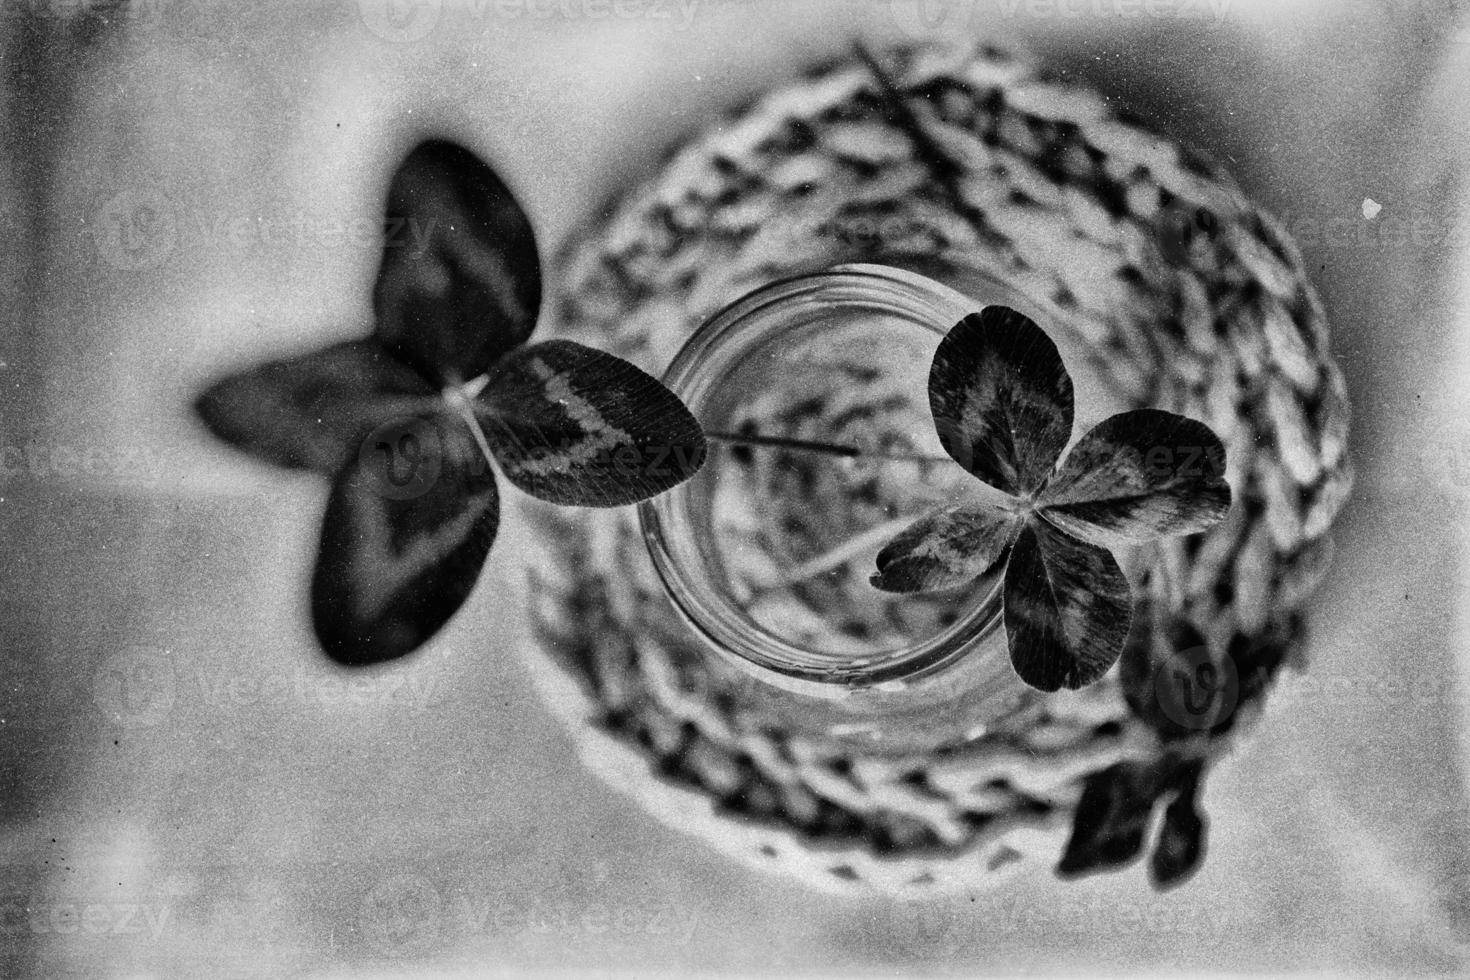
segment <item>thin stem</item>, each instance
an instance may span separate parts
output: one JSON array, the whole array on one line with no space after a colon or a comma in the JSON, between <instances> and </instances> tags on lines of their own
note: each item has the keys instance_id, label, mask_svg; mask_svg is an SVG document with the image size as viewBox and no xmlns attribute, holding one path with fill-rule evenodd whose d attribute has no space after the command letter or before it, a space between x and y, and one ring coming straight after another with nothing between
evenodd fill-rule
<instances>
[{"instance_id":1,"label":"thin stem","mask_svg":"<svg viewBox=\"0 0 1470 980\"><path fill-rule=\"evenodd\" d=\"M952 207L963 216L980 237L987 242L1005 242L1005 237L994 228L983 213L968 201L961 189L965 167L931 136L894 79L864 45L858 42L855 46L856 54L875 78L881 97L891 113L892 121L913 143L920 162L927 166Z\"/></svg>"},{"instance_id":2,"label":"thin stem","mask_svg":"<svg viewBox=\"0 0 1470 980\"><path fill-rule=\"evenodd\" d=\"M709 441L730 445L757 448L781 448L849 458L867 458L920 463L948 463L953 461L947 456L870 450L850 445L771 436L747 435L719 432L705 432L705 438Z\"/></svg>"},{"instance_id":3,"label":"thin stem","mask_svg":"<svg viewBox=\"0 0 1470 980\"><path fill-rule=\"evenodd\" d=\"M889 540L918 520L919 516L911 515L894 519L873 527L830 550L803 563L790 571L775 588L785 588L825 573L846 564L871 548Z\"/></svg>"},{"instance_id":4,"label":"thin stem","mask_svg":"<svg viewBox=\"0 0 1470 980\"><path fill-rule=\"evenodd\" d=\"M491 450L486 437L473 410L471 399L483 389L487 378L483 375L462 386L445 388L444 396L447 401L467 424L488 465L493 462Z\"/></svg>"},{"instance_id":5,"label":"thin stem","mask_svg":"<svg viewBox=\"0 0 1470 980\"><path fill-rule=\"evenodd\" d=\"M893 116L893 121L913 142L923 162L929 165L940 178L945 189L953 195L957 202L963 204L955 185L963 173L963 167L932 138L914 112L893 78L881 65L878 60L861 42L855 44L855 53L875 78L881 95Z\"/></svg>"}]
</instances>

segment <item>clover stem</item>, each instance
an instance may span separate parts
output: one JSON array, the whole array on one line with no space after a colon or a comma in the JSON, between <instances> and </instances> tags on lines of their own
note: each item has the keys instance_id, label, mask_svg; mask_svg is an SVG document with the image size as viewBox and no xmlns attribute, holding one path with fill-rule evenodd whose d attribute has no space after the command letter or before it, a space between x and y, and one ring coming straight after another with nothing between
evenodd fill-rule
<instances>
[{"instance_id":1,"label":"clover stem","mask_svg":"<svg viewBox=\"0 0 1470 980\"><path fill-rule=\"evenodd\" d=\"M461 386L452 386L445 389L443 395L447 401L467 424L487 464L493 463L491 449L483 430L473 410L472 400L484 387L488 377L482 375Z\"/></svg>"},{"instance_id":2,"label":"clover stem","mask_svg":"<svg viewBox=\"0 0 1470 980\"><path fill-rule=\"evenodd\" d=\"M955 461L946 455L864 449L854 445L745 433L706 431L705 436L709 442L754 449L777 449L854 459L869 459L926 464L935 463L953 465ZM750 600L756 601L768 594L809 580L838 568L890 540L924 515L909 514L879 524L792 568L777 582L755 591ZM1001 494L1003 507L1013 503L1008 496ZM976 481L976 489L990 489ZM930 499L930 505L942 504L940 500Z\"/></svg>"},{"instance_id":3,"label":"clover stem","mask_svg":"<svg viewBox=\"0 0 1470 980\"><path fill-rule=\"evenodd\" d=\"M891 520L875 526L828 551L804 562L793 569L770 589L786 588L838 568L876 546L883 544L904 530L920 518L912 515Z\"/></svg>"},{"instance_id":4,"label":"clover stem","mask_svg":"<svg viewBox=\"0 0 1470 980\"><path fill-rule=\"evenodd\" d=\"M705 438L709 441L728 445L752 448L777 448L850 458L865 458L924 463L948 463L953 461L947 456L870 450L851 445L778 437L706 431Z\"/></svg>"}]
</instances>

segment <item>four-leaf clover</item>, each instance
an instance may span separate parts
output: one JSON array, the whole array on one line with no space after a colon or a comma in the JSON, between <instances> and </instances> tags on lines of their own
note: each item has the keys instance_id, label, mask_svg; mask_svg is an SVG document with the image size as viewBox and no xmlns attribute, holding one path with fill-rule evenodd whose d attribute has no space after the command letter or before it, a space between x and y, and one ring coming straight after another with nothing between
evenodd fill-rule
<instances>
[{"instance_id":1,"label":"four-leaf clover","mask_svg":"<svg viewBox=\"0 0 1470 980\"><path fill-rule=\"evenodd\" d=\"M974 502L947 507L919 519L880 550L873 584L883 590L903 593L956 588L987 572L1010 552L1004 573L1003 616L1012 664L1023 682L1043 691L1082 687L1101 678L1120 656L1132 623L1131 589L1110 548L1203 531L1224 518L1231 503L1222 441L1202 423L1164 411L1144 409L1111 416L1083 436L1058 466L1073 426L1073 385L1055 345L1034 322L1014 310L992 305L961 320L938 346L929 377L929 401L940 440L947 453L978 479L1006 495L1002 503Z\"/></svg>"},{"instance_id":2,"label":"four-leaf clover","mask_svg":"<svg viewBox=\"0 0 1470 980\"><path fill-rule=\"evenodd\" d=\"M669 489L694 474L706 455L703 433L684 405L657 380L620 358L561 339L525 346L538 318L541 296L540 264L531 222L494 171L471 151L448 141L420 143L404 160L389 186L385 247L373 295L375 326L371 336L257 366L215 382L197 401L196 409L212 433L259 458L284 466L316 470L333 477L312 587L312 619L321 646L334 660L355 666L403 656L431 637L464 604L486 560L499 524L499 499L491 458L510 482L530 495L558 504L605 507L634 503Z\"/></svg>"}]
</instances>

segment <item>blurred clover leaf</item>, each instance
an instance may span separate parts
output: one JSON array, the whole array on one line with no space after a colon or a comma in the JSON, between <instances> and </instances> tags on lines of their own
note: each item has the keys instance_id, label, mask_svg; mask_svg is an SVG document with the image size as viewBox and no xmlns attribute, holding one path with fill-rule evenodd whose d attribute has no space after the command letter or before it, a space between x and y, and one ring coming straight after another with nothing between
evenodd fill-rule
<instances>
[{"instance_id":1,"label":"blurred clover leaf","mask_svg":"<svg viewBox=\"0 0 1470 980\"><path fill-rule=\"evenodd\" d=\"M1012 309L993 305L960 321L938 346L929 377L929 403L945 451L976 478L1004 495L1001 501L964 503L923 516L890 541L879 553L873 584L884 591L907 593L955 588L974 580L1004 559L1003 615L1012 665L1025 683L1043 691L1081 688L1101 678L1120 656L1133 619L1130 586L1110 549L1209 529L1228 513L1232 495L1225 478L1225 450L1219 438L1202 423L1164 411L1145 409L1113 415L1085 434L1059 464L1073 427L1073 385L1055 345L1033 321Z\"/></svg>"},{"instance_id":2,"label":"blurred clover leaf","mask_svg":"<svg viewBox=\"0 0 1470 980\"><path fill-rule=\"evenodd\" d=\"M388 190L385 246L373 295L375 326L371 336L256 366L213 383L196 401L197 412L214 435L259 458L286 467L312 469L333 477L312 587L312 625L325 652L340 664L363 665L403 656L433 636L464 603L488 557L499 523L499 498L491 459L511 483L532 496L558 504L605 508L637 502L671 488L693 475L705 458L705 440L692 414L662 383L620 358L562 339L527 345L542 300L540 263L530 220L494 171L468 148L435 139L417 146L400 165Z\"/></svg>"}]
</instances>

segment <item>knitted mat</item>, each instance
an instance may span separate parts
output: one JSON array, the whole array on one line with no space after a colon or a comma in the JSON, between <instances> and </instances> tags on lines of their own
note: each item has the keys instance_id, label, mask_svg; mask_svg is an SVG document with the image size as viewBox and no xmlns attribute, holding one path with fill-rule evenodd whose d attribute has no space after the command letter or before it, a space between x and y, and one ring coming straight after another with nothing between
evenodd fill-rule
<instances>
[{"instance_id":1,"label":"knitted mat","mask_svg":"<svg viewBox=\"0 0 1470 980\"><path fill-rule=\"evenodd\" d=\"M1279 667L1299 659L1302 608L1329 561L1328 530L1350 487L1345 386L1330 356L1324 317L1295 247L1214 163L1121 117L1093 93L1053 83L1026 62L1000 51L915 48L829 65L731 115L673 153L654 179L609 206L607 220L576 235L558 261L554 332L607 348L659 374L698 324L738 296L778 278L846 262L994 269L1057 315L1044 323L1065 332L1127 404L1177 411L1205 421L1226 441L1235 504L1227 521L1206 534L1150 547L1136 582L1135 630L1119 667L1084 692L1060 692L982 736L915 755L866 754L841 743L780 728L759 710L760 691L719 663L675 616L645 554L634 511L536 511L548 549L531 564L536 673L550 704L562 713L588 764L657 817L751 863L795 872L817 887L911 895L979 886L1045 861L1065 876L1115 868L1148 854L1150 878L1161 888L1185 880L1204 855L1206 821L1197 804L1202 776L1261 704Z\"/></svg>"}]
</instances>

